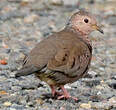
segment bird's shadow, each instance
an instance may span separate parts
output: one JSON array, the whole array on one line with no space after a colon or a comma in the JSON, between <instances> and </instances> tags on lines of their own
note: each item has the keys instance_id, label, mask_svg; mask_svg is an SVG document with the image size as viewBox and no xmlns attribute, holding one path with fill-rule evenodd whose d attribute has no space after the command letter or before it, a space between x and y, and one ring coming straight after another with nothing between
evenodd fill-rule
<instances>
[{"instance_id":1,"label":"bird's shadow","mask_svg":"<svg viewBox=\"0 0 116 110\"><path fill-rule=\"evenodd\" d=\"M56 95L55 97L51 96L53 95L49 93L46 93L42 94L42 99L46 100L44 99L51 99L49 98L53 99L56 99Z\"/></svg>"}]
</instances>

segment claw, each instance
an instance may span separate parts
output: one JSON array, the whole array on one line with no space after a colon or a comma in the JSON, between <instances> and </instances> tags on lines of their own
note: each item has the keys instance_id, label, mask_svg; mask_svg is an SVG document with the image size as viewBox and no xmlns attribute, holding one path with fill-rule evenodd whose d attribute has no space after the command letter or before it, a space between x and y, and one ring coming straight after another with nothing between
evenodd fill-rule
<instances>
[{"instance_id":1,"label":"claw","mask_svg":"<svg viewBox=\"0 0 116 110\"><path fill-rule=\"evenodd\" d=\"M68 97L64 96L66 95L62 95L57 98L59 100L65 98L66 99L70 99L70 98L76 101L79 99L75 97L70 96Z\"/></svg>"}]
</instances>

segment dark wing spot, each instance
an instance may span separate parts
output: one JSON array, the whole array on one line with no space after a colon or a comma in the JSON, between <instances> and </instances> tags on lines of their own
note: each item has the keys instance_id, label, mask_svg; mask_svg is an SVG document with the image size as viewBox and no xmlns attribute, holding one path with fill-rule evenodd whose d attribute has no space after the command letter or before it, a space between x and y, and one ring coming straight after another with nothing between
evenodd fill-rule
<instances>
[{"instance_id":1,"label":"dark wing spot","mask_svg":"<svg viewBox=\"0 0 116 110\"><path fill-rule=\"evenodd\" d=\"M62 61L65 61L66 60L68 55L66 53L62 59Z\"/></svg>"},{"instance_id":2,"label":"dark wing spot","mask_svg":"<svg viewBox=\"0 0 116 110\"><path fill-rule=\"evenodd\" d=\"M71 66L71 68L73 68L75 64L75 57Z\"/></svg>"}]
</instances>

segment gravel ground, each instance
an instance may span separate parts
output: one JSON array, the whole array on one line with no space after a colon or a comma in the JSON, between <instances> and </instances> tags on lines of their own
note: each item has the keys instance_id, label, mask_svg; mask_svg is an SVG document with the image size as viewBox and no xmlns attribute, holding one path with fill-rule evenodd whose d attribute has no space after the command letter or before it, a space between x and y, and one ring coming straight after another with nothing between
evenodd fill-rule
<instances>
[{"instance_id":1,"label":"gravel ground","mask_svg":"<svg viewBox=\"0 0 116 110\"><path fill-rule=\"evenodd\" d=\"M0 64L0 110L116 110L116 0L70 0L53 0L0 0ZM62 29L66 23L66 22L71 14L80 8L84 8L91 12L95 14L102 26L105 34L103 35L97 32L91 34L94 48L93 57L92 61L91 68L87 77L79 80L72 84L68 84L65 86L72 95L78 97L78 102L71 100L59 100L55 99L50 95L51 91L49 87L46 83L42 82L33 75L18 78L18 79L14 78L14 75L17 69L21 67L22 61L25 55L27 55L30 50L35 46L35 44L54 32L56 32Z\"/></svg>"}]
</instances>

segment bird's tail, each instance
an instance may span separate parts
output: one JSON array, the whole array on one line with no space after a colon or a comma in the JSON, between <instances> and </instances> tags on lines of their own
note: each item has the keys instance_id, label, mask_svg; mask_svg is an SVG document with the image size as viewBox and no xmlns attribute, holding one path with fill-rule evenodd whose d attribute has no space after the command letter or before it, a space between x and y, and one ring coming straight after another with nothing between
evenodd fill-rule
<instances>
[{"instance_id":1,"label":"bird's tail","mask_svg":"<svg viewBox=\"0 0 116 110\"><path fill-rule=\"evenodd\" d=\"M32 74L37 71L39 70L35 67L33 66L27 66L29 67L24 67L16 72L15 77L25 76L28 75Z\"/></svg>"}]
</instances>

